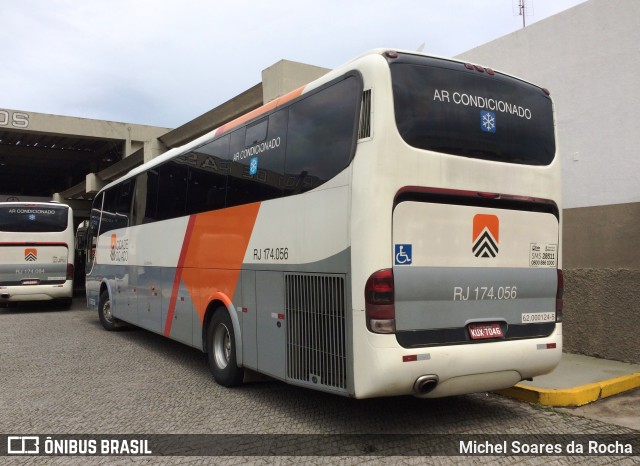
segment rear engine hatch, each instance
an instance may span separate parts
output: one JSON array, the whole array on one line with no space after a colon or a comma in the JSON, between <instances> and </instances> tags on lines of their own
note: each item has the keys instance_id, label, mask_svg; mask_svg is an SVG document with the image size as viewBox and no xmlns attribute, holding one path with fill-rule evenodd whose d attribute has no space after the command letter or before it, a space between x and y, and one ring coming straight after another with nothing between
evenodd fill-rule
<instances>
[{"instance_id":1,"label":"rear engine hatch","mask_svg":"<svg viewBox=\"0 0 640 466\"><path fill-rule=\"evenodd\" d=\"M7 286L49 284L63 284L67 276L67 265L68 249L66 245L60 244L11 244L9 245L0 245L0 285Z\"/></svg>"},{"instance_id":2,"label":"rear engine hatch","mask_svg":"<svg viewBox=\"0 0 640 466\"><path fill-rule=\"evenodd\" d=\"M557 214L552 203L518 202L503 202L496 200L490 202L446 203L410 197L397 203L393 215L394 271L396 323L396 337L403 347L460 344L549 336L555 327L556 309L559 226Z\"/></svg>"}]
</instances>

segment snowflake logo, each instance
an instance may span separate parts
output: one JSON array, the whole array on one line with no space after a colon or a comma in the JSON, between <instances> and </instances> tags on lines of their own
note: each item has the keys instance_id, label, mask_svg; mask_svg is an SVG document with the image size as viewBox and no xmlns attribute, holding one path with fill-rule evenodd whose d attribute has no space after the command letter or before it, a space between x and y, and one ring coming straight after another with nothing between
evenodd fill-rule
<instances>
[{"instance_id":1,"label":"snowflake logo","mask_svg":"<svg viewBox=\"0 0 640 466\"><path fill-rule=\"evenodd\" d=\"M481 128L483 132L496 133L496 118L495 113L487 111L481 110L480 114L481 116Z\"/></svg>"},{"instance_id":2,"label":"snowflake logo","mask_svg":"<svg viewBox=\"0 0 640 466\"><path fill-rule=\"evenodd\" d=\"M254 175L257 173L258 169L258 157L252 157L254 158L250 159L250 168L249 173L250 175Z\"/></svg>"}]
</instances>

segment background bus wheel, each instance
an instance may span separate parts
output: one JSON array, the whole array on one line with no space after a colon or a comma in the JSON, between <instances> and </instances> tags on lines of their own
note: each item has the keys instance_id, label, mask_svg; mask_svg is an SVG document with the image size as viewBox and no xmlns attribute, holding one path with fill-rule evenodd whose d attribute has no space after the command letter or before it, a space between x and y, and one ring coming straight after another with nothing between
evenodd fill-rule
<instances>
[{"instance_id":1,"label":"background bus wheel","mask_svg":"<svg viewBox=\"0 0 640 466\"><path fill-rule=\"evenodd\" d=\"M235 336L231 319L226 309L218 309L214 314L209 324L207 335L207 350L210 369L217 383L227 387L238 386L243 381L244 369L237 367Z\"/></svg>"},{"instance_id":2,"label":"background bus wheel","mask_svg":"<svg viewBox=\"0 0 640 466\"><path fill-rule=\"evenodd\" d=\"M101 293L100 298L98 312L100 321L103 327L107 330L112 331L118 329L117 319L114 318L111 312L111 302L109 293L106 290Z\"/></svg>"}]
</instances>

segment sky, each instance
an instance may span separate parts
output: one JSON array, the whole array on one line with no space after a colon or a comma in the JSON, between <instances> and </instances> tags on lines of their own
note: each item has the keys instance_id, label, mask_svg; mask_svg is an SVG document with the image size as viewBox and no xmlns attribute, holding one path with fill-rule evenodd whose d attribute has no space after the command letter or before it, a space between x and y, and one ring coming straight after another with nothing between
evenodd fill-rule
<instances>
[{"instance_id":1,"label":"sky","mask_svg":"<svg viewBox=\"0 0 640 466\"><path fill-rule=\"evenodd\" d=\"M522 17L517 15L518 0L296 0L0 0L1 61L0 86L0 108L150 125L171 128L179 126L214 108L260 82L262 70L283 59L329 68L334 68L370 49L378 47L415 50L424 44L424 52L441 56L454 56L522 28ZM581 3L586 0L526 0L529 10L527 26Z\"/></svg>"}]
</instances>

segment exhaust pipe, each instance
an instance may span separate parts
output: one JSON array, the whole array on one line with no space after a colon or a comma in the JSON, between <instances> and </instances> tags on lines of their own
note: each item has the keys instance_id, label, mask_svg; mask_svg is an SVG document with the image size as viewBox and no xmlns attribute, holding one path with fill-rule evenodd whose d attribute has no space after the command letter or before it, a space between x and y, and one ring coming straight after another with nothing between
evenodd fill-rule
<instances>
[{"instance_id":1,"label":"exhaust pipe","mask_svg":"<svg viewBox=\"0 0 640 466\"><path fill-rule=\"evenodd\" d=\"M414 384L413 388L416 396L420 397L426 395L435 389L439 381L438 375L423 375L418 378Z\"/></svg>"}]
</instances>

